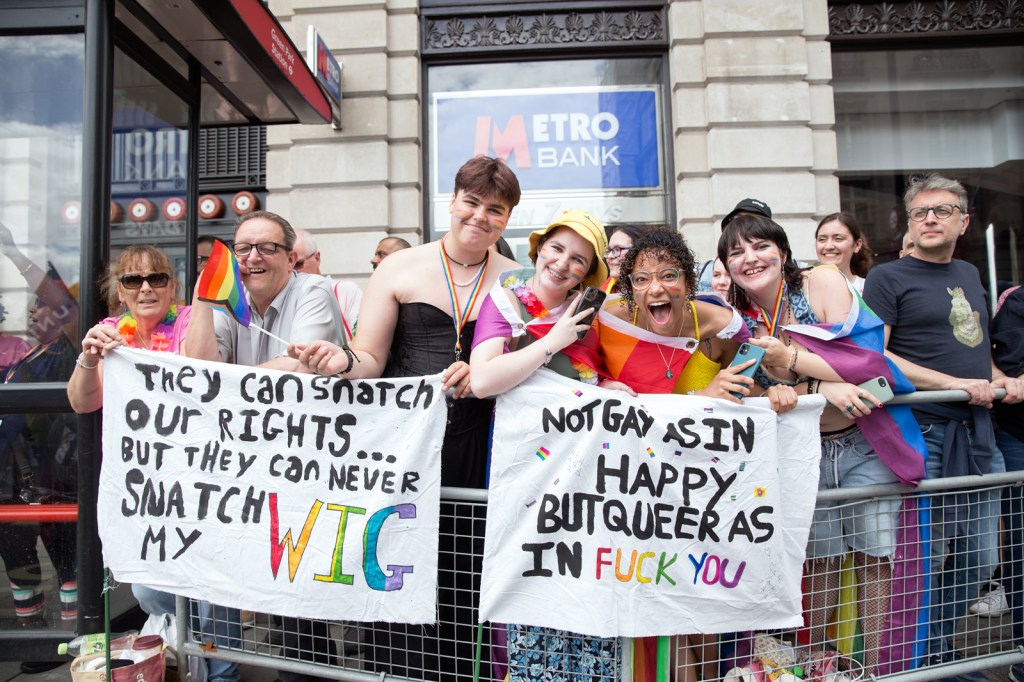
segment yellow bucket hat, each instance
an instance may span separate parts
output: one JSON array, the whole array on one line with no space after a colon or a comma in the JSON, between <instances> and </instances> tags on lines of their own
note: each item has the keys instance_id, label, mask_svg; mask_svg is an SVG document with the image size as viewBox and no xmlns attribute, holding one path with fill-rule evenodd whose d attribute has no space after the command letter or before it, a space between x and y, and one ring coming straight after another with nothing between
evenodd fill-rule
<instances>
[{"instance_id":1,"label":"yellow bucket hat","mask_svg":"<svg viewBox=\"0 0 1024 682\"><path fill-rule=\"evenodd\" d=\"M589 213L581 209L564 210L562 215L545 228L532 232L529 238L530 249L529 254L530 259L535 262L538 244L543 237L553 230L563 226L568 227L588 241L594 247L597 266L593 274L583 280L583 285L600 288L610 274L604 259L604 254L607 249L607 238L604 226L599 220Z\"/></svg>"}]
</instances>

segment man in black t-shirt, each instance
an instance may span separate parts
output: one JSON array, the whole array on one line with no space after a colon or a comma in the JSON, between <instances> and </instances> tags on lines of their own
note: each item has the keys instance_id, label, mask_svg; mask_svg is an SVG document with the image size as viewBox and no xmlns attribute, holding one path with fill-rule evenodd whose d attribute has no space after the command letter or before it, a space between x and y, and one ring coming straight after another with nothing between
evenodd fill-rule
<instances>
[{"instance_id":1,"label":"man in black t-shirt","mask_svg":"<svg viewBox=\"0 0 1024 682\"><path fill-rule=\"evenodd\" d=\"M965 390L970 402L918 404L914 408L928 447L927 478L1004 472L1003 456L996 447L990 413L996 388L1006 389L1005 403L1022 400L1022 381L1004 375L992 362L986 295L976 267L952 257L957 241L969 225L967 194L961 183L933 174L911 180L904 197L915 251L911 255L877 267L869 273L863 294L866 302L884 322L887 353L919 390ZM934 497L931 520L931 614L928 652L931 664L954 660L951 639L969 604L977 599L981 584L990 578L998 560L998 529L1000 489L955 496Z\"/></svg>"}]
</instances>

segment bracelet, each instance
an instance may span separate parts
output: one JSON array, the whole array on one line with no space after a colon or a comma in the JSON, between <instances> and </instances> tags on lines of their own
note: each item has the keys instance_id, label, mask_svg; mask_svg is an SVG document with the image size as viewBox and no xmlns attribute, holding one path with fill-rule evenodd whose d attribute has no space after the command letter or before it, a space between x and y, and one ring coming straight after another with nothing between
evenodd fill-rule
<instances>
[{"instance_id":1,"label":"bracelet","mask_svg":"<svg viewBox=\"0 0 1024 682\"><path fill-rule=\"evenodd\" d=\"M550 350L545 341L543 337L539 337L537 341L540 341L541 345L544 349L545 353L545 358L542 366L548 366L552 359L554 354Z\"/></svg>"},{"instance_id":2,"label":"bracelet","mask_svg":"<svg viewBox=\"0 0 1024 682\"><path fill-rule=\"evenodd\" d=\"M86 354L83 352L78 356L76 357L75 364L80 367L86 370L96 370L98 366L98 362L94 365L91 366L86 364L82 361L82 356Z\"/></svg>"},{"instance_id":3,"label":"bracelet","mask_svg":"<svg viewBox=\"0 0 1024 682\"><path fill-rule=\"evenodd\" d=\"M24 269L19 270L19 273L23 276L25 276L28 271L33 267L34 263L30 261L24 268Z\"/></svg>"},{"instance_id":4,"label":"bracelet","mask_svg":"<svg viewBox=\"0 0 1024 682\"><path fill-rule=\"evenodd\" d=\"M799 350L793 348L787 368L788 371L795 371L795 367L797 363L799 352Z\"/></svg>"},{"instance_id":5,"label":"bracelet","mask_svg":"<svg viewBox=\"0 0 1024 682\"><path fill-rule=\"evenodd\" d=\"M359 361L354 352L348 345L345 345L340 348L345 352L347 359L347 365L345 368L334 375L336 377L344 375L348 373L353 369L355 362Z\"/></svg>"},{"instance_id":6,"label":"bracelet","mask_svg":"<svg viewBox=\"0 0 1024 682\"><path fill-rule=\"evenodd\" d=\"M816 393L820 381L811 377L808 381L808 392L807 390L808 395Z\"/></svg>"}]
</instances>

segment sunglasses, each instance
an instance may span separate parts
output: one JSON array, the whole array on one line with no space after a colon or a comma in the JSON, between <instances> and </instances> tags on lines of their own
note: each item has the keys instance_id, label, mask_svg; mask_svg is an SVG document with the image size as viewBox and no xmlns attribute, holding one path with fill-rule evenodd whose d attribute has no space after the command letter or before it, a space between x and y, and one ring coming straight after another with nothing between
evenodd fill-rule
<instances>
[{"instance_id":1,"label":"sunglasses","mask_svg":"<svg viewBox=\"0 0 1024 682\"><path fill-rule=\"evenodd\" d=\"M125 274L120 276L118 280L125 289L141 289L143 282L148 283L153 289L166 287L169 283L171 278L169 274L165 273L152 273L148 275L132 274Z\"/></svg>"}]
</instances>

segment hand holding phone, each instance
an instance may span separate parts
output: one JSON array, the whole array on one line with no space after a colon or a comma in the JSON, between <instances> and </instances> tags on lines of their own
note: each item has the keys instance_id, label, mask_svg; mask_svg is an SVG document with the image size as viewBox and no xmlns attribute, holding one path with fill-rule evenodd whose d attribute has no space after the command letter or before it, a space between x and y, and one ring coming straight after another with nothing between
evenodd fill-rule
<instances>
[{"instance_id":1,"label":"hand holding phone","mask_svg":"<svg viewBox=\"0 0 1024 682\"><path fill-rule=\"evenodd\" d=\"M742 343L740 347L729 366L732 367L742 364L750 360L754 360L753 364L737 373L752 379L754 375L760 365L765 354L765 349L748 343ZM741 399L745 396L732 390L731 395Z\"/></svg>"},{"instance_id":2,"label":"hand holding phone","mask_svg":"<svg viewBox=\"0 0 1024 682\"><path fill-rule=\"evenodd\" d=\"M580 341L585 337L597 314L607 297L607 293L593 286L588 286L584 291L576 311L582 311L592 308L593 312L580 320L578 324L587 325L588 329L577 332L577 337Z\"/></svg>"},{"instance_id":3,"label":"hand holding phone","mask_svg":"<svg viewBox=\"0 0 1024 682\"><path fill-rule=\"evenodd\" d=\"M894 394L888 380L883 376L879 376L858 385L858 388L871 394L881 402L886 403L890 401L894 398Z\"/></svg>"}]
</instances>

